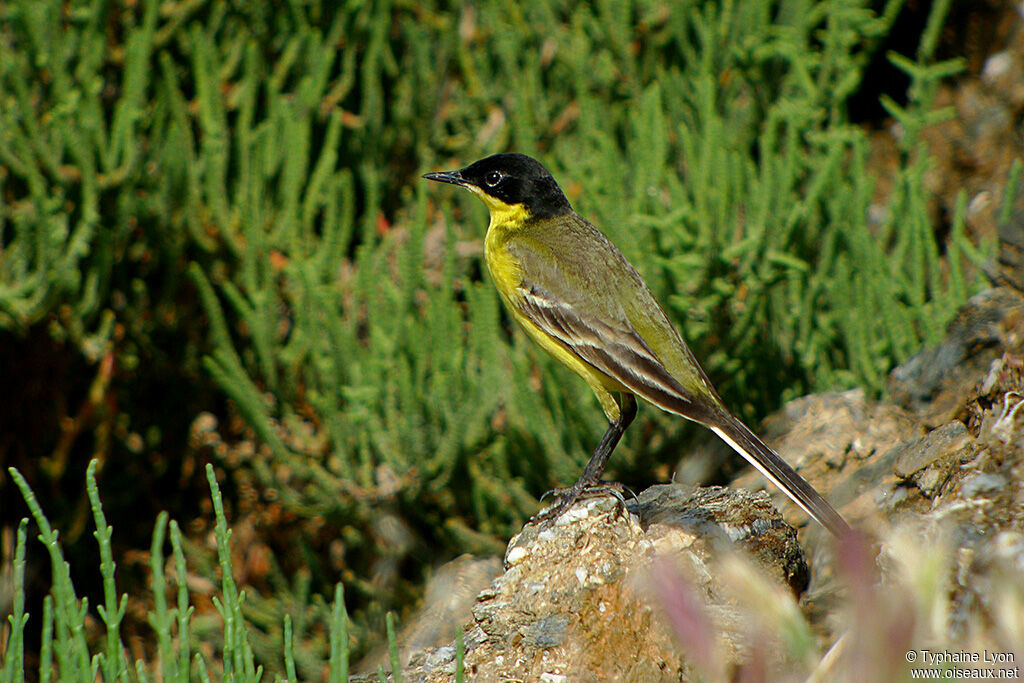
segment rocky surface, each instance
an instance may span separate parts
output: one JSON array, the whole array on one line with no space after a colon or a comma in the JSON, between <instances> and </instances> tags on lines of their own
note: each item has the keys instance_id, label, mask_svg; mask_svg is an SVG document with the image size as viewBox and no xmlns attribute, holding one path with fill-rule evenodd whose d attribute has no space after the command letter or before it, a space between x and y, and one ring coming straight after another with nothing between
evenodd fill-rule
<instances>
[{"instance_id":1,"label":"rocky surface","mask_svg":"<svg viewBox=\"0 0 1024 683\"><path fill-rule=\"evenodd\" d=\"M410 618L406 620L396 638L401 661L407 664L413 655L449 643L456 628L470 621L477 595L502 572L502 564L498 557L479 558L466 554L444 564L435 571L425 587L422 607ZM387 643L382 643L359 663L357 669L371 676L370 680L377 680L375 672L380 665L390 670L390 657Z\"/></svg>"},{"instance_id":2,"label":"rocky surface","mask_svg":"<svg viewBox=\"0 0 1024 683\"><path fill-rule=\"evenodd\" d=\"M725 587L716 566L723 558L741 552L764 572L761 580L781 590L789 601L807 587L808 567L794 529L784 522L765 494L720 488L698 489L669 485L653 487L625 505L608 495L581 500L546 529L530 522L510 543L504 559L504 573L478 595L465 638L465 671L472 680L490 681L527 680L654 680L686 678L693 672L679 640L683 627L675 625L668 595L681 591L700 604L719 651L717 661L738 662L747 650L743 614L733 592ZM402 677L408 680L450 680L455 670L455 647L448 646L415 653Z\"/></svg>"},{"instance_id":3,"label":"rocky surface","mask_svg":"<svg viewBox=\"0 0 1024 683\"><path fill-rule=\"evenodd\" d=\"M948 327L947 336L938 346L924 350L890 373L888 388L891 397L897 404L911 412L927 427L935 427L962 415L968 404L976 398L980 387L993 366L1004 353L1020 345L1021 322L1024 317L1024 302L1015 290L1008 288L994 288L979 293L962 308Z\"/></svg>"}]
</instances>

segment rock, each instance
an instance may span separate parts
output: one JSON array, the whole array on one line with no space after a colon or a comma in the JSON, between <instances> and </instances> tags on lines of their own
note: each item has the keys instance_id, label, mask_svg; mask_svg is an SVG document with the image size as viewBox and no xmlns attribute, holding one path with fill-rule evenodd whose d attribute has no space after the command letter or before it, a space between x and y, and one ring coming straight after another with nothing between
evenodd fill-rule
<instances>
[{"instance_id":1,"label":"rock","mask_svg":"<svg viewBox=\"0 0 1024 683\"><path fill-rule=\"evenodd\" d=\"M767 572L790 587L797 597L806 590L809 582L809 569L793 528L785 523L765 492L752 493L746 490L717 487L694 488L659 484L644 491L630 509L635 510L646 530L648 539L656 548L668 551L689 543L689 539L678 539L679 534L696 535L706 543L725 542L726 547L736 544L755 558Z\"/></svg>"},{"instance_id":2,"label":"rock","mask_svg":"<svg viewBox=\"0 0 1024 683\"><path fill-rule=\"evenodd\" d=\"M920 438L926 430L911 414L896 406L867 400L861 389L839 393L829 393L807 396L790 402L780 411L766 420L761 431L762 437L850 521L862 521L878 513L878 487L888 491L899 483L893 472L894 446ZM807 516L780 491L770 486L767 491L791 524L802 526L808 523ZM769 485L761 474L750 469L733 480L730 486L755 490ZM829 541L827 533L810 524L807 537L812 557L818 557L817 543Z\"/></svg>"},{"instance_id":3,"label":"rock","mask_svg":"<svg viewBox=\"0 0 1024 683\"><path fill-rule=\"evenodd\" d=\"M977 395L977 388L985 378L993 361L999 357L1002 348L1013 345L1007 334L1019 329L1024 318L1024 298L1014 290L1007 288L995 288L981 292L970 299L949 324L946 338L936 347L923 350L890 373L887 389L897 404L917 414L929 427L945 423L962 412L969 401Z\"/></svg>"},{"instance_id":4,"label":"rock","mask_svg":"<svg viewBox=\"0 0 1024 683\"><path fill-rule=\"evenodd\" d=\"M916 486L928 498L932 498L939 492L939 488L953 476L960 465L972 459L974 452L971 447L973 439L962 422L954 421L936 429L920 439L903 444L896 449L894 471L897 477Z\"/></svg>"},{"instance_id":5,"label":"rock","mask_svg":"<svg viewBox=\"0 0 1024 683\"><path fill-rule=\"evenodd\" d=\"M431 652L434 659L421 664L433 668L454 660L455 650L451 645L456 629L470 618L475 598L501 571L501 564L497 557L479 558L466 554L448 562L438 568L427 584L422 605L415 615L406 620L396 636L399 649L399 660L407 665L416 653ZM383 642L354 667L375 682L377 666L381 665L390 670L388 644ZM444 653L443 645L449 645L450 652Z\"/></svg>"},{"instance_id":6,"label":"rock","mask_svg":"<svg viewBox=\"0 0 1024 683\"><path fill-rule=\"evenodd\" d=\"M894 467L896 475L907 480L921 470L932 465L937 461L964 449L971 439L963 423L953 422L934 430L924 437L905 444L899 447Z\"/></svg>"},{"instance_id":7,"label":"rock","mask_svg":"<svg viewBox=\"0 0 1024 683\"><path fill-rule=\"evenodd\" d=\"M612 496L588 498L577 503L545 529L529 522L509 543L502 575L478 595L466 633L465 671L469 679L482 681L535 680L679 680L695 675L663 600L665 568L657 563L670 560L668 590L694 591L704 602L698 609L710 619L709 642L721 655L716 662L740 663L747 652L742 607L734 603L734 591L724 585L715 566L723 558L742 552L753 559L791 604L808 583L808 569L794 529L786 524L765 495L720 488L696 489L667 485L652 487L624 506ZM413 657L414 666L403 672L404 680L449 681L454 673L454 648L432 648Z\"/></svg>"}]
</instances>

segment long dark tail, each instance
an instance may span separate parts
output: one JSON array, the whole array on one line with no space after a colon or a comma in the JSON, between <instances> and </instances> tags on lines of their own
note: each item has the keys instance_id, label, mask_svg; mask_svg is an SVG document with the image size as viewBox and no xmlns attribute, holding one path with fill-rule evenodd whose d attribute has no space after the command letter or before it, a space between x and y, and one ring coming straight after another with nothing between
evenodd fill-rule
<instances>
[{"instance_id":1,"label":"long dark tail","mask_svg":"<svg viewBox=\"0 0 1024 683\"><path fill-rule=\"evenodd\" d=\"M797 504L810 516L838 537L850 533L850 527L833 507L804 479L788 464L741 422L730 414L719 414L715 419L703 422Z\"/></svg>"}]
</instances>

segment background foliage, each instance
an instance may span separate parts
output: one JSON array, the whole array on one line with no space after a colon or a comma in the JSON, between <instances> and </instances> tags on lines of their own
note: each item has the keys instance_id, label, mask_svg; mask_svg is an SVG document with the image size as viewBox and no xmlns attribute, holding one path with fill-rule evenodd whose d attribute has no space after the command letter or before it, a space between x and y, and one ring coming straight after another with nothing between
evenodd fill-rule
<instances>
[{"instance_id":1,"label":"background foliage","mask_svg":"<svg viewBox=\"0 0 1024 683\"><path fill-rule=\"evenodd\" d=\"M534 351L510 325L481 269L485 211L468 196L417 180L420 172L458 167L488 153L511 149L540 157L562 183L575 207L604 229L647 278L732 406L750 419L805 391L859 385L878 391L889 367L936 337L974 285L963 265L982 258L964 236L961 212L948 227L933 224L923 180L930 158L918 132L947 113L932 109L937 84L962 64L934 58L949 2L936 2L907 55L890 59L911 86L883 101L903 130L900 165L885 197L868 170L868 138L847 111L903 2L661 2L450 3L378 0L288 3L14 0L0 5L0 354L9 385L27 387L2 399L0 458L22 471L71 542L83 532L89 511L80 472L96 456L112 493L104 502L127 547L147 547L151 521L162 508L195 522L187 535L196 539L213 524L198 462L211 458L222 469L230 513L253 521L246 553L263 547L265 562L247 564L257 659L277 662L283 612L324 615L335 580L344 580L357 650L382 628L385 610L409 604L426 565L464 551L493 552L534 508L540 491L573 480L604 424L586 388ZM651 465L679 457L683 425L647 410L616 458L614 474L649 482ZM24 513L3 479L4 523L13 529ZM198 571L215 572L210 547L184 544Z\"/></svg>"}]
</instances>

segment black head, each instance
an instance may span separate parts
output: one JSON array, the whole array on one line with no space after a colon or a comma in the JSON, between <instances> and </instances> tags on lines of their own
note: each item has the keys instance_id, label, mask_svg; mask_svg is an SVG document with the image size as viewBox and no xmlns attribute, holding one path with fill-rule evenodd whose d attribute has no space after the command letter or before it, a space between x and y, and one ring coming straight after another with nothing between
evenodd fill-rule
<instances>
[{"instance_id":1,"label":"black head","mask_svg":"<svg viewBox=\"0 0 1024 683\"><path fill-rule=\"evenodd\" d=\"M550 217L572 212L570 204L554 179L541 163L523 154L501 153L484 158L459 171L424 174L424 178L463 186L478 194L488 204L488 199L497 200L506 205L523 205L533 217Z\"/></svg>"}]
</instances>

